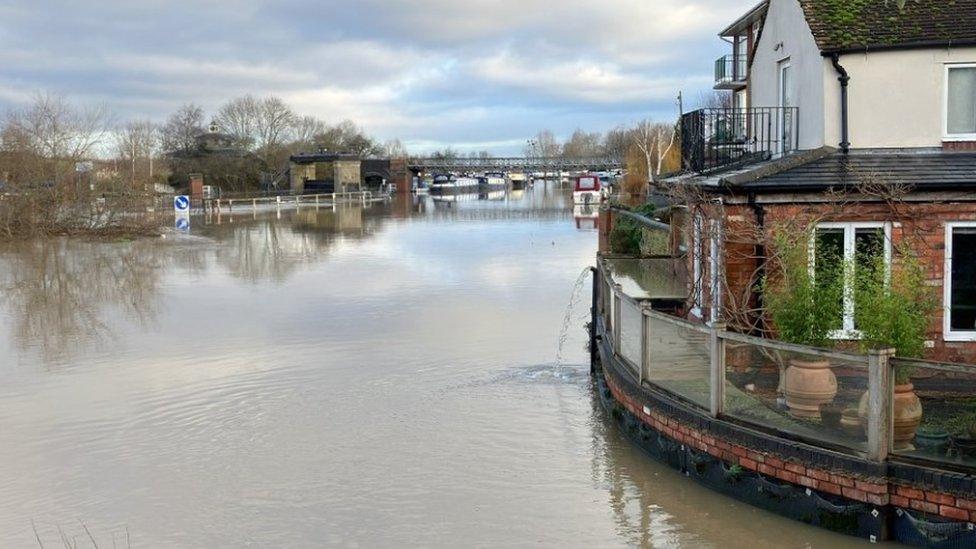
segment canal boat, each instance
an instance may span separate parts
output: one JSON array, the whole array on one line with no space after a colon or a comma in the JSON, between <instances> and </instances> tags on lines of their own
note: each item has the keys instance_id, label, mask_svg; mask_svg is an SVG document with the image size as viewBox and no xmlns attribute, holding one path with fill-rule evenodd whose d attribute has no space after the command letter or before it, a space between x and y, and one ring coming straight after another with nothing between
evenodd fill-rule
<instances>
[{"instance_id":1,"label":"canal boat","mask_svg":"<svg viewBox=\"0 0 976 549\"><path fill-rule=\"evenodd\" d=\"M473 192L477 192L479 185L479 178L463 176L458 177L451 175L436 175L430 186L430 192L443 194Z\"/></svg>"},{"instance_id":2,"label":"canal boat","mask_svg":"<svg viewBox=\"0 0 976 549\"><path fill-rule=\"evenodd\" d=\"M574 197L574 204L597 204L600 202L604 185L598 174L587 174L576 177L573 195Z\"/></svg>"},{"instance_id":3,"label":"canal boat","mask_svg":"<svg viewBox=\"0 0 976 549\"><path fill-rule=\"evenodd\" d=\"M490 190L502 190L507 188L507 182L503 172L486 172L483 176L478 178L479 184L479 188L482 192Z\"/></svg>"}]
</instances>

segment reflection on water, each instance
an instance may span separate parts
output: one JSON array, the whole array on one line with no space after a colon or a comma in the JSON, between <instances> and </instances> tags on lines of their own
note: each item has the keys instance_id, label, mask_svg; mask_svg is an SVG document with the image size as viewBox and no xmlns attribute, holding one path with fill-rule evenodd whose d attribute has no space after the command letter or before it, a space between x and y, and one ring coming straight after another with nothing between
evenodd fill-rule
<instances>
[{"instance_id":1,"label":"reflection on water","mask_svg":"<svg viewBox=\"0 0 976 549\"><path fill-rule=\"evenodd\" d=\"M55 362L67 358L75 347L102 344L110 335L109 315L119 310L133 322L147 327L155 316L158 307L157 294L163 249L154 242L144 241L107 246L88 242L69 242L63 239L55 239L10 246L0 255L4 267L0 272L0 304L9 321L6 327L18 348L25 352L37 350L45 362Z\"/></svg>"},{"instance_id":2,"label":"reflection on water","mask_svg":"<svg viewBox=\"0 0 976 549\"><path fill-rule=\"evenodd\" d=\"M0 419L0 547L37 547L32 520L47 547L61 547L60 531L86 545L86 527L104 548L130 534L133 547L242 547L545 545L578 546L732 546L751 537L783 546L838 540L701 491L639 453L621 438L596 404L585 362L585 306L571 307L561 367L553 363L574 279L593 259L597 233L578 229L568 189L540 184L526 191L460 202L439 202L430 197L399 196L384 204L257 212L193 219L190 235L132 242L42 241L0 248Z\"/></svg>"}]
</instances>

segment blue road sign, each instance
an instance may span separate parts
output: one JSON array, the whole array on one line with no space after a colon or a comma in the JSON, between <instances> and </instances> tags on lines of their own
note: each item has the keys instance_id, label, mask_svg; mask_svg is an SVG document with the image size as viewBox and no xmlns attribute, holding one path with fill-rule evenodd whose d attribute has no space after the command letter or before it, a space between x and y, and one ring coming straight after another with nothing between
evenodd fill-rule
<instances>
[{"instance_id":1,"label":"blue road sign","mask_svg":"<svg viewBox=\"0 0 976 549\"><path fill-rule=\"evenodd\" d=\"M190 220L188 216L177 216L175 222L175 230L186 233L190 231Z\"/></svg>"},{"instance_id":2,"label":"blue road sign","mask_svg":"<svg viewBox=\"0 0 976 549\"><path fill-rule=\"evenodd\" d=\"M188 212L190 205L190 200L188 196L184 195L178 195L174 197L174 210L177 212Z\"/></svg>"}]
</instances>

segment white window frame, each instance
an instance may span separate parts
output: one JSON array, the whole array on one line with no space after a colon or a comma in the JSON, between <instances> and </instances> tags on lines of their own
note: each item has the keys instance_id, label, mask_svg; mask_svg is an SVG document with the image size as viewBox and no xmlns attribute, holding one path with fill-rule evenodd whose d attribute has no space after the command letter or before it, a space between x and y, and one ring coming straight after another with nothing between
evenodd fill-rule
<instances>
[{"instance_id":1,"label":"white window frame","mask_svg":"<svg viewBox=\"0 0 976 549\"><path fill-rule=\"evenodd\" d=\"M721 242L722 244L721 224L716 220L710 221L710 236L709 241L710 249L709 260L711 304L709 317L709 321L713 324L720 321L723 315L722 307L723 307L721 280L722 263Z\"/></svg>"},{"instance_id":2,"label":"white window frame","mask_svg":"<svg viewBox=\"0 0 976 549\"><path fill-rule=\"evenodd\" d=\"M942 125L943 141L976 141L976 133L960 134L950 134L948 129L949 77L950 70L957 68L976 68L976 63L946 63L944 66L943 93L942 118Z\"/></svg>"},{"instance_id":3,"label":"white window frame","mask_svg":"<svg viewBox=\"0 0 976 549\"><path fill-rule=\"evenodd\" d=\"M883 229L885 242L884 249L884 260L889 277L892 257L891 222L871 222L821 222L816 225L809 244L809 261L811 272L815 272L816 244L816 229L844 229L844 260L848 261L854 258L856 251L856 229ZM853 288L850 281L845 278L844 285L842 329L832 331L829 335L830 339L845 340L851 340L860 339L861 333L854 328L854 303Z\"/></svg>"},{"instance_id":4,"label":"white window frame","mask_svg":"<svg viewBox=\"0 0 976 549\"><path fill-rule=\"evenodd\" d=\"M953 228L976 228L976 221L945 222L946 229L945 236L945 251L943 293L944 306L943 315L943 340L949 342L953 341L957 342L976 341L976 331L955 331L951 329L951 301L952 247Z\"/></svg>"},{"instance_id":5,"label":"white window frame","mask_svg":"<svg viewBox=\"0 0 976 549\"><path fill-rule=\"evenodd\" d=\"M701 307L702 305L703 293L702 276L703 272L702 243L702 232L704 220L702 216L695 214L692 220L693 225L692 248L692 304L691 313L700 319L702 315Z\"/></svg>"},{"instance_id":6,"label":"white window frame","mask_svg":"<svg viewBox=\"0 0 976 549\"><path fill-rule=\"evenodd\" d=\"M788 69L791 77L789 94L791 98L792 102L796 103L796 96L795 71L792 70L792 61L791 57L786 57L777 62L777 89L778 93L777 102L778 107L783 109L781 116L777 117L780 120L776 123L781 127L776 128L780 142L779 145L779 153L784 155L793 151L787 148L792 145L791 141L793 136L787 133L794 130L788 123L785 113L785 108L797 105L786 105L785 98L787 90L784 74Z\"/></svg>"}]
</instances>

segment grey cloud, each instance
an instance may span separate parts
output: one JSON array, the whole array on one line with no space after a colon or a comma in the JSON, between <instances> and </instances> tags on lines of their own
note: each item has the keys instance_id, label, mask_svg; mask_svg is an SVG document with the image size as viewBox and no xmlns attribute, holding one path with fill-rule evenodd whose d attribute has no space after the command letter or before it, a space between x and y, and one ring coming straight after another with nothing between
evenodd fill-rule
<instances>
[{"instance_id":1,"label":"grey cloud","mask_svg":"<svg viewBox=\"0 0 976 549\"><path fill-rule=\"evenodd\" d=\"M8 2L0 6L0 107L22 102L34 90L56 90L80 101L106 102L122 116L161 118L184 101L196 101L212 111L224 100L244 93L281 95L303 112L331 119L354 118L382 138L397 137L420 146L441 146L451 143L508 147L545 126L565 135L578 126L598 131L645 116L674 117L673 97L680 89L692 97L709 87L711 60L725 50L713 33L756 0L566 0L557 4L541 0L364 0L352 2L202 0L197 2L129 1L110 0L93 5L65 2Z\"/></svg>"}]
</instances>

